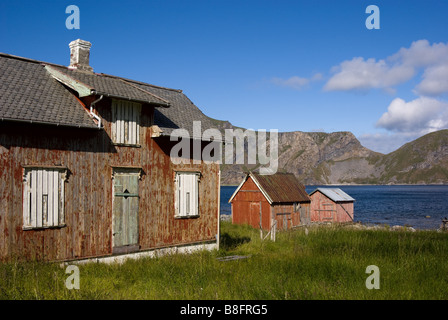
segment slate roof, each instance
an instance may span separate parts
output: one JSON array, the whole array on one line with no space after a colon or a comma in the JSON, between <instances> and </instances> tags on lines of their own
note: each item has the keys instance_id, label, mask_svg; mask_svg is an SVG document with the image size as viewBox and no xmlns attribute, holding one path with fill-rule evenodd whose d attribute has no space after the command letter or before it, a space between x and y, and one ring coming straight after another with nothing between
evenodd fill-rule
<instances>
[{"instance_id":1,"label":"slate roof","mask_svg":"<svg viewBox=\"0 0 448 320\"><path fill-rule=\"evenodd\" d=\"M65 125L74 127L97 128L97 126L75 96L57 80L45 69L46 65L81 83L94 94L120 98L156 105L163 108L155 108L154 123L162 129L162 135L171 135L175 129L187 129L191 138L193 134L193 121L200 121L201 131L215 127L212 119L203 114L181 90L166 88L142 82L100 73L91 73L83 71L70 69L67 67L15 56L0 53L0 120L8 120Z\"/></svg>"},{"instance_id":2,"label":"slate roof","mask_svg":"<svg viewBox=\"0 0 448 320\"><path fill-rule=\"evenodd\" d=\"M57 69L61 72L85 84L93 90L95 94L124 99L161 106L169 106L169 102L143 89L138 89L138 87L130 82L118 77L111 76L106 74L99 74L83 71L71 69L67 67L58 67Z\"/></svg>"},{"instance_id":3,"label":"slate roof","mask_svg":"<svg viewBox=\"0 0 448 320\"><path fill-rule=\"evenodd\" d=\"M24 121L29 122L60 125L65 126L91 128L97 128L97 126L74 95L55 80L51 78L41 64L36 61L24 59L18 57L0 54L0 120Z\"/></svg>"},{"instance_id":4,"label":"slate roof","mask_svg":"<svg viewBox=\"0 0 448 320\"><path fill-rule=\"evenodd\" d=\"M234 197L247 179L251 177L270 203L294 203L298 202L302 203L311 201L305 189L304 185L300 183L298 179L291 173L277 173L269 175L262 175L258 173L252 172L247 174L244 180L236 190L229 200L230 203Z\"/></svg>"},{"instance_id":5,"label":"slate roof","mask_svg":"<svg viewBox=\"0 0 448 320\"><path fill-rule=\"evenodd\" d=\"M339 188L318 188L316 189L310 193L310 197L313 194L318 191L320 192L335 202L351 202L356 200L350 196L342 190Z\"/></svg>"},{"instance_id":6,"label":"slate roof","mask_svg":"<svg viewBox=\"0 0 448 320\"><path fill-rule=\"evenodd\" d=\"M200 121L201 132L207 129L215 127L213 121L202 112L181 90L169 89L150 85L142 83L138 83L139 87L144 89L170 102L170 108L156 108L154 112L154 123L158 125L163 130L165 135L171 135L175 129L185 129L189 132L190 136L197 139L202 138L197 136L193 136L193 121Z\"/></svg>"}]
</instances>

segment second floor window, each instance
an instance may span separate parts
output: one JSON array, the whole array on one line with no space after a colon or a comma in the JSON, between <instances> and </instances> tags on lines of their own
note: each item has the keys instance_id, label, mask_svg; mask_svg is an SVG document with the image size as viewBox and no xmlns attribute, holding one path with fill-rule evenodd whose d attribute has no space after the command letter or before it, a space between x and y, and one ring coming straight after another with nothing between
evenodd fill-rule
<instances>
[{"instance_id":1,"label":"second floor window","mask_svg":"<svg viewBox=\"0 0 448 320\"><path fill-rule=\"evenodd\" d=\"M119 100L114 99L112 103L112 138L113 142L117 144L132 145L139 145L140 125L141 104L129 101Z\"/></svg>"}]
</instances>

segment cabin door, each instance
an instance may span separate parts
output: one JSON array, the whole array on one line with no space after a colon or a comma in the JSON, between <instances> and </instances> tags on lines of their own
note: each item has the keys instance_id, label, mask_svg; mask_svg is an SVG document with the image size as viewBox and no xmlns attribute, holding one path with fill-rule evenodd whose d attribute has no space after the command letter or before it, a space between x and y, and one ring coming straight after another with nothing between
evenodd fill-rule
<instances>
[{"instance_id":1,"label":"cabin door","mask_svg":"<svg viewBox=\"0 0 448 320\"><path fill-rule=\"evenodd\" d=\"M139 175L139 171L126 170L124 171L114 171L113 188L114 193L113 198L113 248L114 253L123 253L138 250L138 227L139 195L138 187Z\"/></svg>"},{"instance_id":2,"label":"cabin door","mask_svg":"<svg viewBox=\"0 0 448 320\"><path fill-rule=\"evenodd\" d=\"M282 230L288 230L290 227L290 222L292 218L291 217L291 213L277 213L278 228Z\"/></svg>"},{"instance_id":3,"label":"cabin door","mask_svg":"<svg viewBox=\"0 0 448 320\"><path fill-rule=\"evenodd\" d=\"M311 220L310 213L310 207L308 206L301 206L299 210L300 214L300 222L303 226L304 225L310 224Z\"/></svg>"},{"instance_id":4,"label":"cabin door","mask_svg":"<svg viewBox=\"0 0 448 320\"><path fill-rule=\"evenodd\" d=\"M261 226L262 219L261 212L260 207L261 209L261 203L259 202L251 202L250 205L249 220L249 224L255 228L260 228Z\"/></svg>"}]
</instances>

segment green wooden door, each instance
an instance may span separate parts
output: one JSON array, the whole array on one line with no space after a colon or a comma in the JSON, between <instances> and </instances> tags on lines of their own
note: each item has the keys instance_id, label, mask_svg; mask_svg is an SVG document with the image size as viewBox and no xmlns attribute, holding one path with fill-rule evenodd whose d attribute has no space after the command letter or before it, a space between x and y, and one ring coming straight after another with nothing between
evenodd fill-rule
<instances>
[{"instance_id":1,"label":"green wooden door","mask_svg":"<svg viewBox=\"0 0 448 320\"><path fill-rule=\"evenodd\" d=\"M114 192L113 215L113 243L114 247L119 247L137 245L138 243L138 206L139 202L138 189L138 174L126 173L116 173L114 176Z\"/></svg>"}]
</instances>

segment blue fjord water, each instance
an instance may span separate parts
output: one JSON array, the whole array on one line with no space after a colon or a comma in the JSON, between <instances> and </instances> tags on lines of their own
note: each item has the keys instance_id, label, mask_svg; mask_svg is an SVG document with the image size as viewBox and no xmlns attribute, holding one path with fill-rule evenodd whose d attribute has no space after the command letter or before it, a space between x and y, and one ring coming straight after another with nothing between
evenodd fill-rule
<instances>
[{"instance_id":1,"label":"blue fjord water","mask_svg":"<svg viewBox=\"0 0 448 320\"><path fill-rule=\"evenodd\" d=\"M379 185L347 186L330 186L340 188L356 200L354 205L355 209L354 216L356 222L361 222L365 224L386 224L390 226L398 225L405 226L411 226L417 229L436 229L440 227L442 218L448 217L448 185ZM236 189L236 186L221 186L221 214L231 214L231 208L228 202L230 197ZM305 190L309 193L320 186L307 186Z\"/></svg>"}]
</instances>

